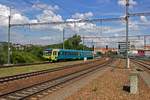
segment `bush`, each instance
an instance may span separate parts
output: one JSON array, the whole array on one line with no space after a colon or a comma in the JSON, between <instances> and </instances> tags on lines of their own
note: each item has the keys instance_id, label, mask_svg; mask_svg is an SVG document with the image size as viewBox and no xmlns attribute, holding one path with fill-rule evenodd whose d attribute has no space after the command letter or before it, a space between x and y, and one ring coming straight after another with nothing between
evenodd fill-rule
<instances>
[{"instance_id":1,"label":"bush","mask_svg":"<svg viewBox=\"0 0 150 100\"><path fill-rule=\"evenodd\" d=\"M6 52L4 52L0 51L1 52L0 55L0 65L7 63L7 56Z\"/></svg>"},{"instance_id":2,"label":"bush","mask_svg":"<svg viewBox=\"0 0 150 100\"><path fill-rule=\"evenodd\" d=\"M13 53L11 57L11 61L13 64L22 63L32 63L40 60L39 59L39 58L30 53L21 51L20 52L16 51L14 52Z\"/></svg>"},{"instance_id":3,"label":"bush","mask_svg":"<svg viewBox=\"0 0 150 100\"><path fill-rule=\"evenodd\" d=\"M0 65L7 63L7 48L4 44L3 46L0 42Z\"/></svg>"}]
</instances>

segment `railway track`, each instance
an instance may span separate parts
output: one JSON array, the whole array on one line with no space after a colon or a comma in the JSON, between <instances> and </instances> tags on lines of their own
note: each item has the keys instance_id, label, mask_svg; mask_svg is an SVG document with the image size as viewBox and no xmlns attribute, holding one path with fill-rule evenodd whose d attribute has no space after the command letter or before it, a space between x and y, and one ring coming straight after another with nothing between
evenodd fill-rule
<instances>
[{"instance_id":1,"label":"railway track","mask_svg":"<svg viewBox=\"0 0 150 100\"><path fill-rule=\"evenodd\" d=\"M19 64L6 65L0 65L0 68L4 68L15 67L22 67L31 65L35 65L46 64L51 63L47 61L44 62L32 63Z\"/></svg>"},{"instance_id":2,"label":"railway track","mask_svg":"<svg viewBox=\"0 0 150 100\"><path fill-rule=\"evenodd\" d=\"M135 60L131 59L131 61L138 65L139 65L149 72L150 72L150 64L145 62L141 60Z\"/></svg>"},{"instance_id":3,"label":"railway track","mask_svg":"<svg viewBox=\"0 0 150 100\"><path fill-rule=\"evenodd\" d=\"M91 62L81 63L73 65L67 65L62 67L58 67L56 68L50 69L39 71L27 73L10 76L2 77L0 79L0 83L9 82L9 81L18 80L24 78L35 76L48 73L52 72L66 69L78 66L81 65L94 63L92 61Z\"/></svg>"},{"instance_id":4,"label":"railway track","mask_svg":"<svg viewBox=\"0 0 150 100\"><path fill-rule=\"evenodd\" d=\"M6 94L0 95L0 98L4 100L18 100L27 99L29 97L38 93L54 87L65 83L76 78L88 73L98 69L99 68L103 67L110 63L111 61L112 63L112 59L109 60L104 62L100 64L100 63L93 64L89 65L91 66L84 69L80 70L76 72L67 74L68 75L61 76L57 78L50 80L48 80L48 81L33 85L29 87L24 88L16 91L11 92Z\"/></svg>"},{"instance_id":5,"label":"railway track","mask_svg":"<svg viewBox=\"0 0 150 100\"><path fill-rule=\"evenodd\" d=\"M0 65L0 68L4 68L17 67L22 67L26 66L27 67L31 65L36 65L49 64L53 63L55 62L44 61L43 62L31 63L26 63L20 64L16 64L6 65L8 64L4 65ZM54 63L66 62L68 61L58 61L60 62L56 62Z\"/></svg>"}]
</instances>

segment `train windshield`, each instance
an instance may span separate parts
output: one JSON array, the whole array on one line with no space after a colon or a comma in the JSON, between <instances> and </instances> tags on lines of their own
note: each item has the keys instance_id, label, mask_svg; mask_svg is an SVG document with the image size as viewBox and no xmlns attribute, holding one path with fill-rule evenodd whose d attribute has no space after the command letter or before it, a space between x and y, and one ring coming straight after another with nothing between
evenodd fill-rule
<instances>
[{"instance_id":1,"label":"train windshield","mask_svg":"<svg viewBox=\"0 0 150 100\"><path fill-rule=\"evenodd\" d=\"M53 51L53 55L57 55L57 51Z\"/></svg>"},{"instance_id":2,"label":"train windshield","mask_svg":"<svg viewBox=\"0 0 150 100\"><path fill-rule=\"evenodd\" d=\"M45 50L43 53L43 55L48 56L50 56L52 52L52 50Z\"/></svg>"}]
</instances>

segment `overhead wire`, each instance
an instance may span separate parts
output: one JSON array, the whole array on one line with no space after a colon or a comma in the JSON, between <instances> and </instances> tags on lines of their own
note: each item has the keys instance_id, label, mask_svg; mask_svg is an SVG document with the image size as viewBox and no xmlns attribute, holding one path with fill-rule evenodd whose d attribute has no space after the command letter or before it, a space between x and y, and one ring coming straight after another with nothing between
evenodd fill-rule
<instances>
[{"instance_id":1,"label":"overhead wire","mask_svg":"<svg viewBox=\"0 0 150 100\"><path fill-rule=\"evenodd\" d=\"M121 18L107 18L99 19L101 18L93 19L83 19L75 21L62 21L48 22L43 22L35 23L31 23L17 24L11 24L11 26L22 26L35 25L42 25L55 24L67 24L71 23L69 24L73 23L77 23L90 22L90 23L95 22L102 22L100 21L104 22L115 21L125 20L125 18L123 17L119 17Z\"/></svg>"}]
</instances>

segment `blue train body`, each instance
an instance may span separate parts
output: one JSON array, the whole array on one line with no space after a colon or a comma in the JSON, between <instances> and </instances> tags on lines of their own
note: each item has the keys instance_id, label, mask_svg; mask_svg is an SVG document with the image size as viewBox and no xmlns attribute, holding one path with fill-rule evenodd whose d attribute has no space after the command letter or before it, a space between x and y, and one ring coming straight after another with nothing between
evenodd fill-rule
<instances>
[{"instance_id":1,"label":"blue train body","mask_svg":"<svg viewBox=\"0 0 150 100\"><path fill-rule=\"evenodd\" d=\"M62 49L52 49L52 51L50 57L46 57L49 58L50 61L54 61L65 60L71 60L80 59L84 59L86 57L88 59L94 58L93 57L93 51L78 50L74 50Z\"/></svg>"},{"instance_id":2,"label":"blue train body","mask_svg":"<svg viewBox=\"0 0 150 100\"><path fill-rule=\"evenodd\" d=\"M65 50L61 49L60 51L59 49L58 56L57 60L58 58L58 60L65 59L84 59L84 57L88 58L92 58L93 56L92 51L88 51L76 50Z\"/></svg>"}]
</instances>

